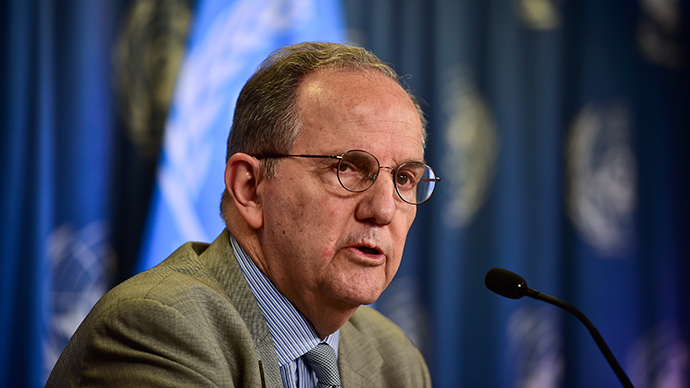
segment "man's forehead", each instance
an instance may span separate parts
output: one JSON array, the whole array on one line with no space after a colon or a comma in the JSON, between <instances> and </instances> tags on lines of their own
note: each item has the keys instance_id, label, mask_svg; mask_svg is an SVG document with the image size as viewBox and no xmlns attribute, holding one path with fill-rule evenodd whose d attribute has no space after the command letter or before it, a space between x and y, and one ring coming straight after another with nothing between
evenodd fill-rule
<instances>
[{"instance_id":1,"label":"man's forehead","mask_svg":"<svg viewBox=\"0 0 690 388\"><path fill-rule=\"evenodd\" d=\"M402 116L411 112L418 116L417 111L410 97L398 83L380 73L330 70L312 74L305 79L298 89L296 99L298 110L303 111L309 109L311 114L342 114L342 119L355 120L370 120L378 113L384 113L394 109Z\"/></svg>"},{"instance_id":2,"label":"man's forehead","mask_svg":"<svg viewBox=\"0 0 690 388\"><path fill-rule=\"evenodd\" d=\"M298 95L315 97L318 96L333 96L337 93L351 92L365 94L374 94L383 87L389 92L393 92L403 95L407 94L397 81L374 69L348 69L326 68L311 73L304 78L298 88ZM379 88L372 88L377 85Z\"/></svg>"},{"instance_id":3,"label":"man's forehead","mask_svg":"<svg viewBox=\"0 0 690 388\"><path fill-rule=\"evenodd\" d=\"M414 153L410 158L418 159L423 157L422 133L421 122L417 110L406 91L395 81L377 71L359 71L328 69L308 76L298 90L296 107L300 118L300 134L305 136L301 142L313 142L319 140L327 142L320 147L336 148L345 151L349 149L362 149L369 150L377 143L395 143L404 144L407 151L414 145Z\"/></svg>"}]
</instances>

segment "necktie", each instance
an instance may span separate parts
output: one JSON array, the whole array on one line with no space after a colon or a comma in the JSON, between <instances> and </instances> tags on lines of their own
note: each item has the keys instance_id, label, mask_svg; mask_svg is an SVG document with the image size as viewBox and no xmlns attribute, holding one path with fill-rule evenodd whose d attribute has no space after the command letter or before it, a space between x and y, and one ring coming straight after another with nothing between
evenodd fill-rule
<instances>
[{"instance_id":1,"label":"necktie","mask_svg":"<svg viewBox=\"0 0 690 388\"><path fill-rule=\"evenodd\" d=\"M317 384L317 388L332 388L330 387L340 388L341 386L336 357L334 349L326 343L320 343L314 348L306 353L304 356L309 365L316 374L318 382Z\"/></svg>"}]
</instances>

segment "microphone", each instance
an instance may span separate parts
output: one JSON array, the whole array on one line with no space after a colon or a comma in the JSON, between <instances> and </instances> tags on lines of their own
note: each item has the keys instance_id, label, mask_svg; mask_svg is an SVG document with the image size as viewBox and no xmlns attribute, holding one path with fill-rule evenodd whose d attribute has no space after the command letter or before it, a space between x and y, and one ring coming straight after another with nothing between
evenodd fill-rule
<instances>
[{"instance_id":1,"label":"microphone","mask_svg":"<svg viewBox=\"0 0 690 388\"><path fill-rule=\"evenodd\" d=\"M488 289L504 297L514 299L519 299L525 296L540 300L564 309L577 317L586 327L604 356L622 384L626 388L634 388L630 380L607 345L603 338L595 327L587 317L583 313L573 306L559 299L539 292L528 287L526 281L519 275L507 270L499 268L493 268L486 273L485 280L485 284Z\"/></svg>"}]
</instances>

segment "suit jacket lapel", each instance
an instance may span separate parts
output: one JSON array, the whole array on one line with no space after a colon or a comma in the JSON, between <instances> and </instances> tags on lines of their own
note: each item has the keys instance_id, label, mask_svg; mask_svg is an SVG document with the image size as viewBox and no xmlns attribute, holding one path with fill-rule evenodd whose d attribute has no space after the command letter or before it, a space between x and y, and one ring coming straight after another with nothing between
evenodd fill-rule
<instances>
[{"instance_id":1,"label":"suit jacket lapel","mask_svg":"<svg viewBox=\"0 0 690 388\"><path fill-rule=\"evenodd\" d=\"M201 259L206 262L211 272L219 282L245 322L254 340L259 358L262 362L262 368L265 380L268 387L283 387L275 347L270 332L256 300L235 258L230 241L230 233L225 229L222 234L201 254Z\"/></svg>"}]
</instances>

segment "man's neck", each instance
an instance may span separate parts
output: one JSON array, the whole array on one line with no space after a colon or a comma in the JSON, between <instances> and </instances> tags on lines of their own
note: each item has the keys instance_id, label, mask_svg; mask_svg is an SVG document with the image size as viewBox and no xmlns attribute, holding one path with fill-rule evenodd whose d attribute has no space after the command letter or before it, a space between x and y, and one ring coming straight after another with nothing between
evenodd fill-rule
<instances>
[{"instance_id":1,"label":"man's neck","mask_svg":"<svg viewBox=\"0 0 690 388\"><path fill-rule=\"evenodd\" d=\"M281 294L285 296L295 307L311 324L318 336L322 339L340 329L349 319L359 307L359 305L355 305L342 301L334 300L322 295L317 296L324 300L307 300L303 296L285 287L281 287L281 282L275 279L275 275L271 273L265 265L264 256L258 235L252 230L243 230L230 230L231 235L233 236L259 270L266 276Z\"/></svg>"}]
</instances>

